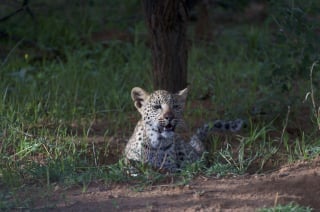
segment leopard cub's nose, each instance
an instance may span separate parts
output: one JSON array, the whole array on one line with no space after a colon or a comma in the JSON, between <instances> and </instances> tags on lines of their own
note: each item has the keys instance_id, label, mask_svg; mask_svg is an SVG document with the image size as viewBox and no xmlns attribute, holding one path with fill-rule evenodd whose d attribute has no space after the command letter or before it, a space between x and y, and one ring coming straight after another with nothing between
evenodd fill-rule
<instances>
[{"instance_id":1,"label":"leopard cub's nose","mask_svg":"<svg viewBox=\"0 0 320 212\"><path fill-rule=\"evenodd\" d=\"M168 120L172 120L174 118L174 114L170 111L169 111L165 113L164 112L163 118L164 116L164 119Z\"/></svg>"}]
</instances>

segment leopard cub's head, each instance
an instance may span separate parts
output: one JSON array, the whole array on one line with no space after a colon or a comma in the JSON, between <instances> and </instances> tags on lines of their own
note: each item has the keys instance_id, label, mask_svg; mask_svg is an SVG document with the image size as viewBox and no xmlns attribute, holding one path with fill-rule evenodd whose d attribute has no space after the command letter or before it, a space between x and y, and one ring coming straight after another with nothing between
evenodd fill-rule
<instances>
[{"instance_id":1,"label":"leopard cub's head","mask_svg":"<svg viewBox=\"0 0 320 212\"><path fill-rule=\"evenodd\" d=\"M183 117L183 113L188 91L188 87L174 94L164 90L158 90L150 94L142 89L138 87L134 87L131 92L131 96L134 102L135 106L140 113L142 117L143 123L151 127L155 131L156 131L164 137L173 136L175 128L178 124L182 122Z\"/></svg>"}]
</instances>

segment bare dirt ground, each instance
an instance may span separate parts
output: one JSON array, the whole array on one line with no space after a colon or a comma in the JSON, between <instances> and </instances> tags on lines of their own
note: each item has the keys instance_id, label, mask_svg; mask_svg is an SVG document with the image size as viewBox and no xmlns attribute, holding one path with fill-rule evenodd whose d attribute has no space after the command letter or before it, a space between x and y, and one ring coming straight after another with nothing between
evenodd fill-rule
<instances>
[{"instance_id":1,"label":"bare dirt ground","mask_svg":"<svg viewBox=\"0 0 320 212\"><path fill-rule=\"evenodd\" d=\"M54 194L51 200L57 202L56 206L51 210L56 211L159 211L255 211L260 208L265 207L271 207L277 204L286 204L292 202L311 207L316 211L320 211L320 156L313 161L296 163L291 165L284 166L278 170L273 172L261 175L251 175L222 178L208 178L200 176L187 185L181 186L176 186L172 184L157 185L147 188L140 192L134 191L130 185L119 185L107 186L97 184L89 187L87 191L83 193L80 188L75 188L64 191L57 190ZM39 210L44 206L38 206Z\"/></svg>"}]
</instances>

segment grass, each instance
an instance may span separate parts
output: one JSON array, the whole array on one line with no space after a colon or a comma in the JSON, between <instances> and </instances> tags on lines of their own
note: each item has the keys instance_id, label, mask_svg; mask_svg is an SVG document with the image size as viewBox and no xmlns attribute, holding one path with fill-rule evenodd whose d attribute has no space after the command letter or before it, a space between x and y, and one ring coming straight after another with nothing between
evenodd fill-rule
<instances>
[{"instance_id":1,"label":"grass","mask_svg":"<svg viewBox=\"0 0 320 212\"><path fill-rule=\"evenodd\" d=\"M145 40L147 36L139 1L125 1L121 6L110 1L107 7L101 0L84 3L58 1L42 3L34 0L30 5L35 14L36 20L24 13L15 16L4 23L0 30L8 33L8 37L0 42L1 49L0 78L0 187L9 192L0 195L5 204L0 208L11 208L18 203L6 201L18 187L38 184L49 188L56 183L66 186L81 185L85 189L91 182L100 181L107 183L131 181L143 186L166 180L166 177L146 169L139 178L129 177L122 161L113 164L108 160L113 151L112 141L115 137L124 140L130 136L138 116L130 99L131 87L139 86L151 91L150 52ZM203 161L191 165L178 176L185 183L199 173L220 175L253 173L276 168L282 164L302 159L310 159L320 154L319 125L319 66L315 65L320 56L315 50L319 47L314 30L320 25L313 16L320 5L315 0L305 4L301 1L271 1L270 12L263 24L227 23L219 35L208 41L197 41L197 35L190 33L193 45L189 52L189 81L191 85L191 92L186 112L186 119L192 129L209 120L243 118L248 121L248 129L240 136L215 136L208 141L208 152ZM104 36L121 31L129 37L129 41L120 37L97 42L91 35L96 32L104 32ZM198 99L208 93L209 97L204 102ZM14 9L6 4L1 14L7 14L5 8ZM115 160L121 159L120 155L113 156ZM190 23L191 32L194 24ZM312 20L304 22L307 17ZM210 106L201 107L205 103ZM304 95L306 100L302 103Z\"/></svg>"},{"instance_id":2,"label":"grass","mask_svg":"<svg viewBox=\"0 0 320 212\"><path fill-rule=\"evenodd\" d=\"M302 212L310 212L313 210L309 207L304 207L294 203L289 203L291 204L283 205L278 205L272 208L265 208L258 210L261 212L278 212L276 211L287 212L293 211Z\"/></svg>"}]
</instances>

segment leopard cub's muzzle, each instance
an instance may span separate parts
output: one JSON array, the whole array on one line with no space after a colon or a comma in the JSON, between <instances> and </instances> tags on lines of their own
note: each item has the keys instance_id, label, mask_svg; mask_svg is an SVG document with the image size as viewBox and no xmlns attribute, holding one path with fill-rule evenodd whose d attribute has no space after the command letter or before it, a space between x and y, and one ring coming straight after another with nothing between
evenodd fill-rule
<instances>
[{"instance_id":1,"label":"leopard cub's muzzle","mask_svg":"<svg viewBox=\"0 0 320 212\"><path fill-rule=\"evenodd\" d=\"M167 111L160 117L159 122L160 126L159 127L160 134L162 132L174 132L176 125L176 120L173 113L171 111Z\"/></svg>"}]
</instances>

